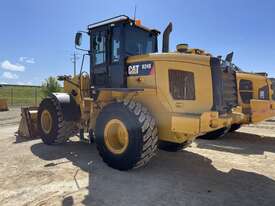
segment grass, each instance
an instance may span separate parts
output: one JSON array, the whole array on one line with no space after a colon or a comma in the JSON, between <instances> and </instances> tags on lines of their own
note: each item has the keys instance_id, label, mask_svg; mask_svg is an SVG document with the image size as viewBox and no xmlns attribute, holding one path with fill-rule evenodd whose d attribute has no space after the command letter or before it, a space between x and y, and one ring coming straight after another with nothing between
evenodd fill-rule
<instances>
[{"instance_id":1,"label":"grass","mask_svg":"<svg viewBox=\"0 0 275 206\"><path fill-rule=\"evenodd\" d=\"M41 87L37 86L30 86L12 85L6 85L2 87L0 87L0 99L7 99L9 107L10 106L34 106L38 105L43 97L43 93L42 92Z\"/></svg>"}]
</instances>

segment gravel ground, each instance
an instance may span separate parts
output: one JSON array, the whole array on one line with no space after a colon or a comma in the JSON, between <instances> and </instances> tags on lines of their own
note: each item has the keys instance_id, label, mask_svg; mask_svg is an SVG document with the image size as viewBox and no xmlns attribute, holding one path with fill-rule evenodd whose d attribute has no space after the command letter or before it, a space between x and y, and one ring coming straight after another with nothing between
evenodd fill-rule
<instances>
[{"instance_id":1,"label":"gravel ground","mask_svg":"<svg viewBox=\"0 0 275 206\"><path fill-rule=\"evenodd\" d=\"M120 205L124 206L131 205L174 205L192 205L247 205L251 206L255 205L275 205L275 132L272 121L252 127L245 127L237 132L216 140L197 140L190 147L183 151L174 153L160 151L157 155L146 167L126 172L117 171L105 165L101 160L94 145L90 145L80 142L75 138L63 145L51 146L44 145L39 139L32 140L28 139L23 139L14 135L18 126L18 117L3 121L2 112L0 115L0 205L97 205ZM12 110L10 116L11 118L21 110ZM10 121L15 123L6 124Z\"/></svg>"},{"instance_id":2,"label":"gravel ground","mask_svg":"<svg viewBox=\"0 0 275 206\"><path fill-rule=\"evenodd\" d=\"M9 108L9 111L6 111L0 112L0 128L5 127L10 125L14 125L19 124L20 119L21 117L20 112L21 114L21 109L18 107L13 107Z\"/></svg>"}]
</instances>

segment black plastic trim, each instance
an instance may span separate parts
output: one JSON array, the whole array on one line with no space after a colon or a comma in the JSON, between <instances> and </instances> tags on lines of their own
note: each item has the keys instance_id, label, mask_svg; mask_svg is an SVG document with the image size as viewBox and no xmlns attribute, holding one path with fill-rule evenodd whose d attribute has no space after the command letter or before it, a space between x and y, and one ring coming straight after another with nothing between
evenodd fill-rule
<instances>
[{"instance_id":1,"label":"black plastic trim","mask_svg":"<svg viewBox=\"0 0 275 206\"><path fill-rule=\"evenodd\" d=\"M215 111L222 111L223 109L223 97L221 89L223 87L222 84L222 72L220 68L220 60L217 58L210 58L210 64L212 76L213 100L213 105L212 110Z\"/></svg>"},{"instance_id":2,"label":"black plastic trim","mask_svg":"<svg viewBox=\"0 0 275 206\"><path fill-rule=\"evenodd\" d=\"M98 88L95 90L100 91L109 91L124 92L128 93L131 92L137 92L144 91L144 89L142 88Z\"/></svg>"}]
</instances>

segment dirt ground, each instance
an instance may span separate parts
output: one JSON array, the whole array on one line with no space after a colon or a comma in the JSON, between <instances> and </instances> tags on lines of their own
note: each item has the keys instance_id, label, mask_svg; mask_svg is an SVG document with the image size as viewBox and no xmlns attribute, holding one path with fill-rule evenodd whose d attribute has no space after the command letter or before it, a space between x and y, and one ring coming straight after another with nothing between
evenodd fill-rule
<instances>
[{"instance_id":1,"label":"dirt ground","mask_svg":"<svg viewBox=\"0 0 275 206\"><path fill-rule=\"evenodd\" d=\"M188 149L175 153L161 151L146 167L126 172L117 171L105 165L101 160L94 145L78 142L76 138L64 145L52 146L43 145L40 139L33 140L25 139L14 136L18 126L20 109L13 108L10 112L0 113L0 205L94 205L98 206L104 205L109 206L120 205L125 206L132 205L156 205L161 206L171 205L175 206L210 205L247 205L252 206L275 205L275 119L256 126L243 128L237 132L216 140L196 140Z\"/></svg>"},{"instance_id":2,"label":"dirt ground","mask_svg":"<svg viewBox=\"0 0 275 206\"><path fill-rule=\"evenodd\" d=\"M20 114L21 110L19 107L13 107L8 109L10 110L8 111L0 112L0 128L5 127L11 125L15 125L19 123L21 116Z\"/></svg>"}]
</instances>

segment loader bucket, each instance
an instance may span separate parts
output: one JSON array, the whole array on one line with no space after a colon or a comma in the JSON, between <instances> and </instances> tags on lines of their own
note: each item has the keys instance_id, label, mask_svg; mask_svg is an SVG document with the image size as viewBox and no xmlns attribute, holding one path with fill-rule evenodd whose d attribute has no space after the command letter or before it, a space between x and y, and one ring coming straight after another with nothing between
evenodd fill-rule
<instances>
[{"instance_id":1,"label":"loader bucket","mask_svg":"<svg viewBox=\"0 0 275 206\"><path fill-rule=\"evenodd\" d=\"M0 99L0 111L8 111L8 109L7 100L5 99Z\"/></svg>"},{"instance_id":2,"label":"loader bucket","mask_svg":"<svg viewBox=\"0 0 275 206\"><path fill-rule=\"evenodd\" d=\"M37 118L38 108L36 107L25 107L21 108L21 119L18 131L18 135L22 137L33 138L35 138L39 136L39 133L37 125Z\"/></svg>"}]
</instances>

